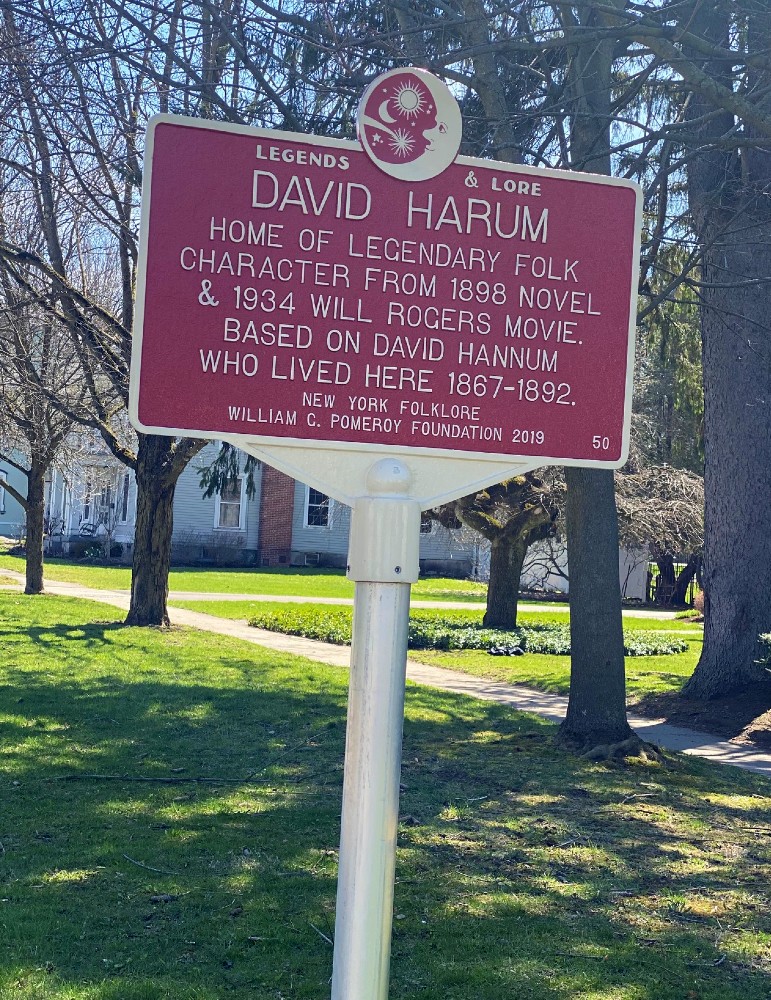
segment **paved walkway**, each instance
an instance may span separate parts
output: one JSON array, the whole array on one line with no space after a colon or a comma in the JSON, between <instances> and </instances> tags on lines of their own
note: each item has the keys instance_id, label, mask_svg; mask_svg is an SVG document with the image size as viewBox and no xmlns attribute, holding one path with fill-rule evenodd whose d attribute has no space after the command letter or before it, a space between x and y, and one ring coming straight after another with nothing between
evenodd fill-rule
<instances>
[{"instance_id":1,"label":"paved walkway","mask_svg":"<svg viewBox=\"0 0 771 1000\"><path fill-rule=\"evenodd\" d=\"M354 601L350 598L320 597L321 596L307 597L292 595L248 594L230 594L199 592L171 591L168 599L172 601L207 601L222 600L239 602L241 601L293 603L309 603L352 606ZM447 601L411 599L411 607L431 609L486 610L485 602L465 601ZM519 611L537 613L556 613L569 614L569 607L565 605L555 605L549 602L518 602ZM660 620L674 619L674 612L639 609L623 609L623 616L631 618L650 618Z\"/></svg>"},{"instance_id":2,"label":"paved walkway","mask_svg":"<svg viewBox=\"0 0 771 1000\"><path fill-rule=\"evenodd\" d=\"M440 689L509 705L518 710L532 712L559 723L565 715L568 698L521 686L487 680L458 672L434 667L408 660L407 676L410 681ZM771 752L719 740L712 735L672 725L663 720L651 720L630 716L629 721L636 733L646 740L664 748L710 759L714 762L743 768L771 776ZM225 619L186 609L169 607L171 623L245 640L266 648L302 656L331 665L349 667L350 648L254 628L244 622ZM128 610L129 594L125 591L96 590L72 584L45 581L48 593L86 598ZM176 592L169 598L190 601L223 599L223 595ZM274 596L242 595L226 599L251 600L277 600ZM414 602L414 606L447 607L447 602ZM2 574L23 584L22 575L3 569ZM324 599L333 603L352 603L341 599ZM322 599L312 598L313 603L321 603ZM646 613L630 612L637 617Z\"/></svg>"}]
</instances>

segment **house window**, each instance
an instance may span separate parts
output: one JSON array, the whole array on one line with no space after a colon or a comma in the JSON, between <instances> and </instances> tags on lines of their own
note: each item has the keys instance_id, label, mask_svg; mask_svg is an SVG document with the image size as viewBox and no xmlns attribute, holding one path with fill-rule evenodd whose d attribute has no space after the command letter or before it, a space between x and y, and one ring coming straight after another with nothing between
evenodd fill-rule
<instances>
[{"instance_id":1,"label":"house window","mask_svg":"<svg viewBox=\"0 0 771 1000\"><path fill-rule=\"evenodd\" d=\"M129 489L130 489L130 475L127 471L123 477L121 497L121 512L120 516L121 522L126 523L128 519Z\"/></svg>"},{"instance_id":2,"label":"house window","mask_svg":"<svg viewBox=\"0 0 771 1000\"><path fill-rule=\"evenodd\" d=\"M426 512L421 512L420 533L423 534L430 534L433 530L433 526L434 522L431 516Z\"/></svg>"},{"instance_id":3,"label":"house window","mask_svg":"<svg viewBox=\"0 0 771 1000\"><path fill-rule=\"evenodd\" d=\"M108 485L101 489L99 495L95 498L96 502L96 516L99 524L111 526L114 508L113 498L113 490L112 486Z\"/></svg>"},{"instance_id":4,"label":"house window","mask_svg":"<svg viewBox=\"0 0 771 1000\"><path fill-rule=\"evenodd\" d=\"M318 490L308 487L306 495L305 527L329 527L330 521L330 507L332 502L328 496Z\"/></svg>"},{"instance_id":5,"label":"house window","mask_svg":"<svg viewBox=\"0 0 771 1000\"><path fill-rule=\"evenodd\" d=\"M243 496L244 480L242 476L234 481L229 481L224 487L216 499L215 510L215 528L224 529L236 530L242 528L243 522Z\"/></svg>"}]
</instances>

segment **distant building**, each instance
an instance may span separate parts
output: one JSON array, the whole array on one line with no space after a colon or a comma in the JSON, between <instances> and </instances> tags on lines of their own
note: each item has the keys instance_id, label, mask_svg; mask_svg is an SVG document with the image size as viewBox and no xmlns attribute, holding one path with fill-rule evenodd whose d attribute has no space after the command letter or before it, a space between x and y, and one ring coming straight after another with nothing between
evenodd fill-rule
<instances>
[{"instance_id":1,"label":"distant building","mask_svg":"<svg viewBox=\"0 0 771 1000\"><path fill-rule=\"evenodd\" d=\"M245 475L220 494L205 499L200 487L198 471L215 458L218 445L212 442L192 461L181 475L175 491L172 560L176 565L345 567L350 525L350 508L262 463L254 475L255 494L249 498ZM50 478L47 495L48 553L82 555L92 548L109 549L114 560L131 562L136 512L135 476L98 445L81 462L76 482L54 470ZM489 579L489 544L477 533L465 528L447 529L425 515L420 525L420 573ZM566 551L563 543L539 543L532 547L523 573L522 587L550 592L568 592ZM647 555L620 551L619 570L622 593L628 598L643 600L645 596Z\"/></svg>"},{"instance_id":2,"label":"distant building","mask_svg":"<svg viewBox=\"0 0 771 1000\"><path fill-rule=\"evenodd\" d=\"M26 519L24 510L10 492L0 485L0 536L16 539L23 537ZM7 482L22 495L26 495L26 478L14 466L0 458L0 480Z\"/></svg>"},{"instance_id":3,"label":"distant building","mask_svg":"<svg viewBox=\"0 0 771 1000\"><path fill-rule=\"evenodd\" d=\"M248 498L245 476L222 493L205 499L199 484L198 470L213 461L218 446L214 443L206 447L185 469L175 489L172 559L178 564L345 567L347 556L350 508L262 463L254 476L255 495ZM94 545L110 546L114 557L130 562L136 512L136 487L133 475L100 448L81 463L77 484L66 481L60 473L54 473L48 491L49 552L57 554L82 554ZM464 532L453 532L424 517L421 527L421 571L457 576L472 576L477 548Z\"/></svg>"}]
</instances>

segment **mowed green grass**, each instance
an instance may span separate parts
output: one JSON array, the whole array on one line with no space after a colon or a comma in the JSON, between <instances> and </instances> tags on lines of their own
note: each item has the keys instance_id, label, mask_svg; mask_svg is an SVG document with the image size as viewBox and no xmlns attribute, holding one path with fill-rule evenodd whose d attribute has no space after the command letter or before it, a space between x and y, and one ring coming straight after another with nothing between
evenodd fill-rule
<instances>
[{"instance_id":1,"label":"mowed green grass","mask_svg":"<svg viewBox=\"0 0 771 1000\"><path fill-rule=\"evenodd\" d=\"M347 672L193 631L124 628L119 613L91 602L0 593L0 999L9 1000L218 1000L233 996L313 1000L329 997L347 684ZM410 685L407 692L390 1000L689 1000L767 1000L771 970L771 921L767 892L771 870L771 783L759 776L686 758L610 767L567 756L553 748L551 725L496 705Z\"/></svg>"},{"instance_id":2,"label":"mowed green grass","mask_svg":"<svg viewBox=\"0 0 771 1000\"><path fill-rule=\"evenodd\" d=\"M442 652L430 650L409 650L410 658L430 665L463 672L488 679L529 686L554 693L568 694L570 685L570 657L530 653L514 657L492 656L488 653L474 650ZM651 618L624 617L624 629L629 631L646 630L671 632L687 639L689 647L686 652L663 656L626 657L627 692L630 703L647 694L680 690L695 668L701 651L703 630L689 622ZM226 601L174 601L172 605L220 617L246 620L258 610L284 612L289 607L285 604ZM520 612L518 623L523 626L540 622L564 624L569 620L564 613ZM446 613L438 610L420 612L440 618ZM481 623L482 611L475 615Z\"/></svg>"},{"instance_id":3,"label":"mowed green grass","mask_svg":"<svg viewBox=\"0 0 771 1000\"><path fill-rule=\"evenodd\" d=\"M260 594L286 596L354 598L354 584L348 580L342 570L307 568L268 568L238 569L172 568L169 577L170 590L193 592L232 594ZM46 579L107 590L131 590L131 568L123 566L102 566L76 562L71 560L50 559L46 561L44 571ZM445 601L485 601L487 586L473 581L447 578L424 578L413 586L413 597L417 599ZM24 558L18 556L0 555L0 572L4 568L24 573Z\"/></svg>"},{"instance_id":4,"label":"mowed green grass","mask_svg":"<svg viewBox=\"0 0 771 1000\"><path fill-rule=\"evenodd\" d=\"M410 658L430 665L458 671L484 678L514 684L521 684L541 690L567 695L570 688L570 657L539 654L528 654L518 657L499 657L476 651L442 652L427 650L410 651ZM701 642L689 642L688 652L663 656L625 657L626 688L628 702L633 704L646 694L656 694L680 690L693 672L700 654Z\"/></svg>"},{"instance_id":5,"label":"mowed green grass","mask_svg":"<svg viewBox=\"0 0 771 1000\"><path fill-rule=\"evenodd\" d=\"M170 600L170 606L194 610L220 617L236 620L247 620L254 614L256 609L275 609L292 607L283 602L247 600L219 600L215 598L199 600L188 600L176 597ZM662 618L632 617L625 615L623 621L624 629L664 631L676 634L699 636L703 633L702 627L686 620L678 620L673 617ZM533 611L519 611L517 622L523 626L535 623L567 624L570 620L567 611L552 612L539 608ZM468 615L481 622L484 614L484 609L455 610L447 611L441 608L423 610L421 614L432 614L439 618L445 615L463 614Z\"/></svg>"}]
</instances>

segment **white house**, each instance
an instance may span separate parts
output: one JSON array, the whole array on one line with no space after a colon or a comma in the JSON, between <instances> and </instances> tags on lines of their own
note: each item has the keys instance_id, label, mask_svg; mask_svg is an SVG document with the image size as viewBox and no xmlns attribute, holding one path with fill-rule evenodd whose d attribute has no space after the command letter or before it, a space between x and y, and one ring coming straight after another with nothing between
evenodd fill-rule
<instances>
[{"instance_id":1,"label":"white house","mask_svg":"<svg viewBox=\"0 0 771 1000\"><path fill-rule=\"evenodd\" d=\"M24 536L25 513L22 507L9 491L2 486L2 482L6 482L22 495L26 495L26 478L10 462L4 461L0 456L0 536L16 539Z\"/></svg>"},{"instance_id":2,"label":"white house","mask_svg":"<svg viewBox=\"0 0 771 1000\"><path fill-rule=\"evenodd\" d=\"M172 560L177 564L278 566L346 566L351 508L261 463L254 474L255 495L248 497L245 475L219 495L205 499L199 483L199 470L214 460L219 445L211 443L191 462L181 476L175 492ZM82 555L92 547L109 548L114 559L131 561L136 507L136 486L132 474L97 445L85 460L81 459L76 485L54 471L48 493L49 552ZM421 572L485 579L489 576L489 545L479 534L464 528L450 530L425 517L421 525L420 554ZM531 588L566 593L568 588L565 545L541 543L532 547L523 575L523 584ZM619 553L619 573L624 597L645 599L647 559L644 553Z\"/></svg>"},{"instance_id":3,"label":"white house","mask_svg":"<svg viewBox=\"0 0 771 1000\"><path fill-rule=\"evenodd\" d=\"M179 564L290 566L345 566L351 509L265 465L259 465L254 476L255 496L248 497L246 479L243 475L235 486L212 498L204 498L199 482L199 471L216 457L217 443L207 446L187 467L176 484L172 560ZM48 495L49 553L82 554L97 545L111 550L114 557L130 562L136 510L136 487L133 475L98 446L85 459L81 458L77 475L68 479L58 472L53 473ZM423 570L467 576L473 573L476 547L463 533L450 531L425 518L421 530L421 563Z\"/></svg>"}]
</instances>

